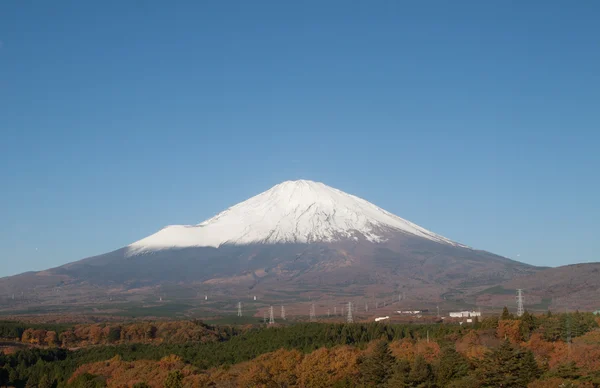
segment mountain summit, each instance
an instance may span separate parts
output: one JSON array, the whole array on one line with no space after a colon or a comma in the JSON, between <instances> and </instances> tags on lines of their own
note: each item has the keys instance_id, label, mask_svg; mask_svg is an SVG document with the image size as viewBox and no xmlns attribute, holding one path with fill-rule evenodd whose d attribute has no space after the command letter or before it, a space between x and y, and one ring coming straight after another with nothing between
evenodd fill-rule
<instances>
[{"instance_id":1,"label":"mountain summit","mask_svg":"<svg viewBox=\"0 0 600 388\"><path fill-rule=\"evenodd\" d=\"M178 301L192 309L199 308L212 314L221 314L223 305L233 309L250 292L264 299L264 303L286 303L291 306L319 299L346 303L350 297L373 301L372 298L393 298L413 307L434 306L442 300L457 308L484 300L493 305L498 295L482 296L485 290L498 290L500 285L523 278L528 280L538 269L506 258L459 244L390 213L365 200L317 182L301 180L283 182L196 225L169 226L126 247L43 271L27 273L0 280L0 311L3 295L21 294L28 302L28 307L55 303L62 309L65 304L79 305L109 300L135 303L157 301L166 294L170 301ZM211 299L201 298L210 293Z\"/></svg>"},{"instance_id":2,"label":"mountain summit","mask_svg":"<svg viewBox=\"0 0 600 388\"><path fill-rule=\"evenodd\" d=\"M234 206L197 225L177 225L169 226L150 236L131 244L128 248L130 254L173 248L202 247L218 247L228 245L330 242L348 240L365 240L376 243L386 241L390 235L398 232L423 238L439 243L457 246L461 245L390 213L361 198L348 194L319 182L304 180L283 182L264 192Z\"/></svg>"}]
</instances>

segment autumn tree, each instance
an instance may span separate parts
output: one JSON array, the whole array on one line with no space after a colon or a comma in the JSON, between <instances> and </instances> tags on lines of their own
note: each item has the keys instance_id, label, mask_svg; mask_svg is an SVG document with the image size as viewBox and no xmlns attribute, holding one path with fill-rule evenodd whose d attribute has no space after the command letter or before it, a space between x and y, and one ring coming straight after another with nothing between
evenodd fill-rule
<instances>
[{"instance_id":1,"label":"autumn tree","mask_svg":"<svg viewBox=\"0 0 600 388\"><path fill-rule=\"evenodd\" d=\"M57 335L55 331L47 331L46 334L44 341L47 346L53 347L57 345L58 339Z\"/></svg>"},{"instance_id":2,"label":"autumn tree","mask_svg":"<svg viewBox=\"0 0 600 388\"><path fill-rule=\"evenodd\" d=\"M75 334L72 330L68 330L63 332L59 335L59 340L63 347L69 347L73 345L77 340L77 338Z\"/></svg>"},{"instance_id":3,"label":"autumn tree","mask_svg":"<svg viewBox=\"0 0 600 388\"><path fill-rule=\"evenodd\" d=\"M497 337L501 339L506 339L515 344L520 342L522 338L521 326L522 322L518 320L500 320L498 324L497 333Z\"/></svg>"},{"instance_id":4,"label":"autumn tree","mask_svg":"<svg viewBox=\"0 0 600 388\"><path fill-rule=\"evenodd\" d=\"M96 344L100 344L102 340L102 328L98 325L94 325L90 327L89 332L89 339L91 343Z\"/></svg>"},{"instance_id":5,"label":"autumn tree","mask_svg":"<svg viewBox=\"0 0 600 388\"><path fill-rule=\"evenodd\" d=\"M378 387L384 386L392 372L392 367L395 361L389 348L387 341L381 340L376 343L375 348L372 353L366 356L361 360L360 367L360 373L365 384Z\"/></svg>"},{"instance_id":6,"label":"autumn tree","mask_svg":"<svg viewBox=\"0 0 600 388\"><path fill-rule=\"evenodd\" d=\"M513 316L509 311L507 307L508 306L504 306L503 311L501 317L502 320L506 320L513 319Z\"/></svg>"}]
</instances>

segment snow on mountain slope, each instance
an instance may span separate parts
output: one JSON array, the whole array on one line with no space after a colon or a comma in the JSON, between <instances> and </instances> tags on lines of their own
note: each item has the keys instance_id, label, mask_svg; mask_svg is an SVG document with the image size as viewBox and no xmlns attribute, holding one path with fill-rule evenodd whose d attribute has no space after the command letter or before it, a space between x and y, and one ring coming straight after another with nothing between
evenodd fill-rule
<instances>
[{"instance_id":1,"label":"snow on mountain slope","mask_svg":"<svg viewBox=\"0 0 600 388\"><path fill-rule=\"evenodd\" d=\"M318 182L301 180L283 182L262 193L236 205L197 225L177 225L169 226L150 236L131 244L128 248L129 254L172 248L197 247L218 247L225 244L233 244L238 245L256 243L272 244L277 243L298 243L329 242L362 237L372 242L380 242L385 241L387 233L400 232L455 246L463 246L392 214L362 199Z\"/></svg>"}]
</instances>

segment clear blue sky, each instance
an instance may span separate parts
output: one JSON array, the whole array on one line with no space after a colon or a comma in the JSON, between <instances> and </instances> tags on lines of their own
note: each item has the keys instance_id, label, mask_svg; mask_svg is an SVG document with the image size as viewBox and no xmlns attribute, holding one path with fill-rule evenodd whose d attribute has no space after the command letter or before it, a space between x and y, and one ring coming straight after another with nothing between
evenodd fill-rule
<instances>
[{"instance_id":1,"label":"clear blue sky","mask_svg":"<svg viewBox=\"0 0 600 388\"><path fill-rule=\"evenodd\" d=\"M372 1L236 1L64 1L2 1L0 10L0 276L51 267L122 247L169 224L197 223L281 181L300 178L316 180L357 195L433 231L466 244L534 264L553 265L600 260L600 48L600 1L430 1L424 2Z\"/></svg>"}]
</instances>

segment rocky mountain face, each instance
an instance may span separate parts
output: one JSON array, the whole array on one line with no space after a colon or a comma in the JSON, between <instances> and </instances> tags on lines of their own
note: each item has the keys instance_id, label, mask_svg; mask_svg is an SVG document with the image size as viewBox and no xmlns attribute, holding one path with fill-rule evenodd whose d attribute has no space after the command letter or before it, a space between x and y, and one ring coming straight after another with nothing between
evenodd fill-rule
<instances>
[{"instance_id":1,"label":"rocky mountain face","mask_svg":"<svg viewBox=\"0 0 600 388\"><path fill-rule=\"evenodd\" d=\"M287 181L232 207L197 225L175 225L166 227L154 234L115 251L44 271L0 279L0 292L9 307L12 294L27 295L32 304L72 303L88 303L108 300L147 301L170 287L172 298L184 300L191 304L202 296L208 294L231 298L252 293L266 300L286 300L290 303L319 299L378 298L397 298L421 304L446 302L458 307L503 303L498 294L514 299L511 287L523 279L535 277L541 269L454 242L388 212L362 199L317 182L307 181Z\"/></svg>"}]
</instances>

